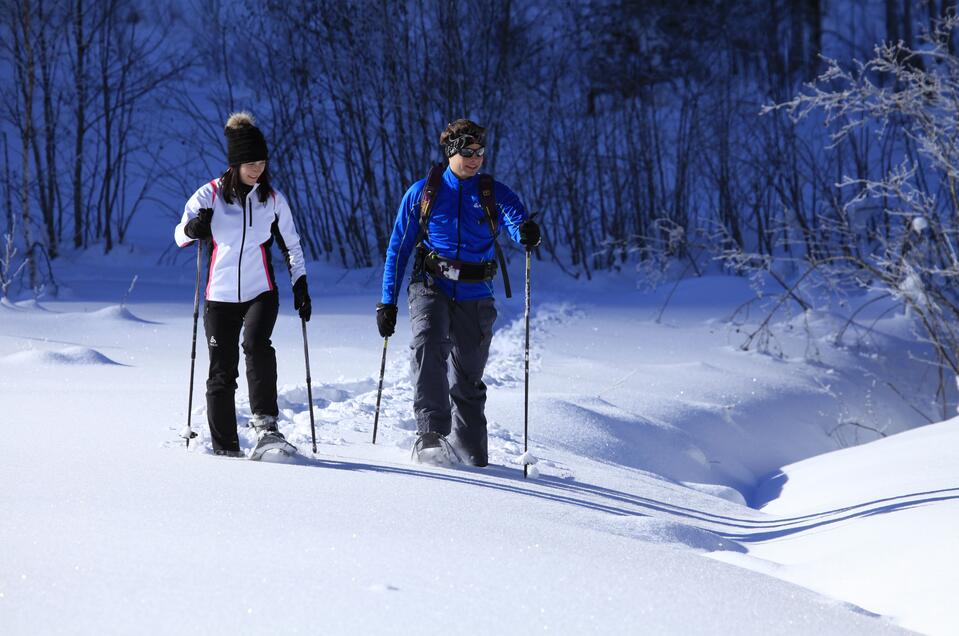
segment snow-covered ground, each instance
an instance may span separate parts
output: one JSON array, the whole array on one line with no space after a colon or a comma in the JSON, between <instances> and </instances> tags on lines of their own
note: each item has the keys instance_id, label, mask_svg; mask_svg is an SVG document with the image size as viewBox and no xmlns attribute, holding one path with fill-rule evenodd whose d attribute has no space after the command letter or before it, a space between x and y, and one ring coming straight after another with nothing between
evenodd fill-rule
<instances>
[{"instance_id":1,"label":"snow-covered ground","mask_svg":"<svg viewBox=\"0 0 959 636\"><path fill-rule=\"evenodd\" d=\"M539 476L523 480L523 299L499 300L500 315L488 369L491 466L486 469L414 465L408 459L413 436L405 315L390 342L378 443L370 444L382 341L373 320L380 273L310 265L315 318L308 324L318 453L313 457L301 333L286 289L274 341L279 356L281 429L301 450L299 458L256 463L210 455L203 403L207 352L199 350L192 420L201 434L188 452L176 434L185 425L193 290L192 253L161 267L154 252L135 250L101 258L67 255L59 267L60 299L0 306L0 395L5 423L0 474L0 632L7 634L76 633L181 633L468 634L510 631L555 633L806 634L958 633L959 609L950 602L959 581L954 529L959 521L959 421L933 424L935 375L902 315L889 314L848 329L838 347L832 340L843 319L827 313L783 317L768 354L739 350L752 327L737 330L726 319L754 293L744 278L708 277L646 293L625 273L576 282L543 263L534 263L530 437ZM249 414L242 369L237 405L242 422ZM513 282L522 280L521 259L513 258ZM253 437L243 428L240 441L248 451ZM753 307L752 328L763 316Z\"/></svg>"}]
</instances>

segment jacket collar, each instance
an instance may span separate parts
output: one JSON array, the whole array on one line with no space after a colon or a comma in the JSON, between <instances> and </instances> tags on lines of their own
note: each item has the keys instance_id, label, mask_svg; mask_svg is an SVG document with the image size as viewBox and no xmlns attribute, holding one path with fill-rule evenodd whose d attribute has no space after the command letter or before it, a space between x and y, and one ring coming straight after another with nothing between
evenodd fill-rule
<instances>
[{"instance_id":1,"label":"jacket collar","mask_svg":"<svg viewBox=\"0 0 959 636\"><path fill-rule=\"evenodd\" d=\"M455 190L475 184L478 180L479 172L476 176L463 180L456 176L449 165L444 172L443 178L446 185L450 188Z\"/></svg>"}]
</instances>

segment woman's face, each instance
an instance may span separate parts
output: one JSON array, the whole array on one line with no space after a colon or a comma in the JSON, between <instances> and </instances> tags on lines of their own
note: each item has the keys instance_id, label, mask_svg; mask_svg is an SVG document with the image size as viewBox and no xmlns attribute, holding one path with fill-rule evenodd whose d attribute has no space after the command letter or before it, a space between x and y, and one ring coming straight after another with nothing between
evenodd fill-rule
<instances>
[{"instance_id":1,"label":"woman's face","mask_svg":"<svg viewBox=\"0 0 959 636\"><path fill-rule=\"evenodd\" d=\"M248 186L252 186L256 183L266 167L266 160L241 164L239 172L241 181Z\"/></svg>"}]
</instances>

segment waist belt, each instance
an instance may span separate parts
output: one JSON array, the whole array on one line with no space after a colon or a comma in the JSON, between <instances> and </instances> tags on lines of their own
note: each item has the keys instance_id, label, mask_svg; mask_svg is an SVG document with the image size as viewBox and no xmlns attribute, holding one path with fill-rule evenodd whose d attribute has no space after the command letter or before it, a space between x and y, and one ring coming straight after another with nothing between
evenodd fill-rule
<instances>
[{"instance_id":1,"label":"waist belt","mask_svg":"<svg viewBox=\"0 0 959 636\"><path fill-rule=\"evenodd\" d=\"M492 280L497 272L497 265L495 261L489 261L478 263L470 263L441 257L435 252L430 252L425 256L423 264L426 271L431 274L449 280L458 282L473 283L483 282Z\"/></svg>"}]
</instances>

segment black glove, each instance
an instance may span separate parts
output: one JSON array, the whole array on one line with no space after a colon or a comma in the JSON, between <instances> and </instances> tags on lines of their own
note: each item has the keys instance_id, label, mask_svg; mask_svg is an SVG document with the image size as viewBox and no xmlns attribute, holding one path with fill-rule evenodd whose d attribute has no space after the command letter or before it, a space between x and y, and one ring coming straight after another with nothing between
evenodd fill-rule
<instances>
[{"instance_id":1,"label":"black glove","mask_svg":"<svg viewBox=\"0 0 959 636\"><path fill-rule=\"evenodd\" d=\"M520 235L520 243L526 246L527 251L531 251L535 247L539 246L542 240L541 231L537 223L532 220L528 220L521 224L519 229Z\"/></svg>"},{"instance_id":2,"label":"black glove","mask_svg":"<svg viewBox=\"0 0 959 636\"><path fill-rule=\"evenodd\" d=\"M311 315L311 300L308 291L306 276L305 275L298 278L293 285L294 307L303 321L309 322Z\"/></svg>"},{"instance_id":3,"label":"black glove","mask_svg":"<svg viewBox=\"0 0 959 636\"><path fill-rule=\"evenodd\" d=\"M393 304L378 303L376 310L376 317L378 329L381 337L387 338L394 334L397 317L397 306Z\"/></svg>"},{"instance_id":4,"label":"black glove","mask_svg":"<svg viewBox=\"0 0 959 636\"><path fill-rule=\"evenodd\" d=\"M198 210L198 216L190 220L185 226L184 231L189 238L203 240L212 238L211 222L213 213L213 208L203 208Z\"/></svg>"}]
</instances>

